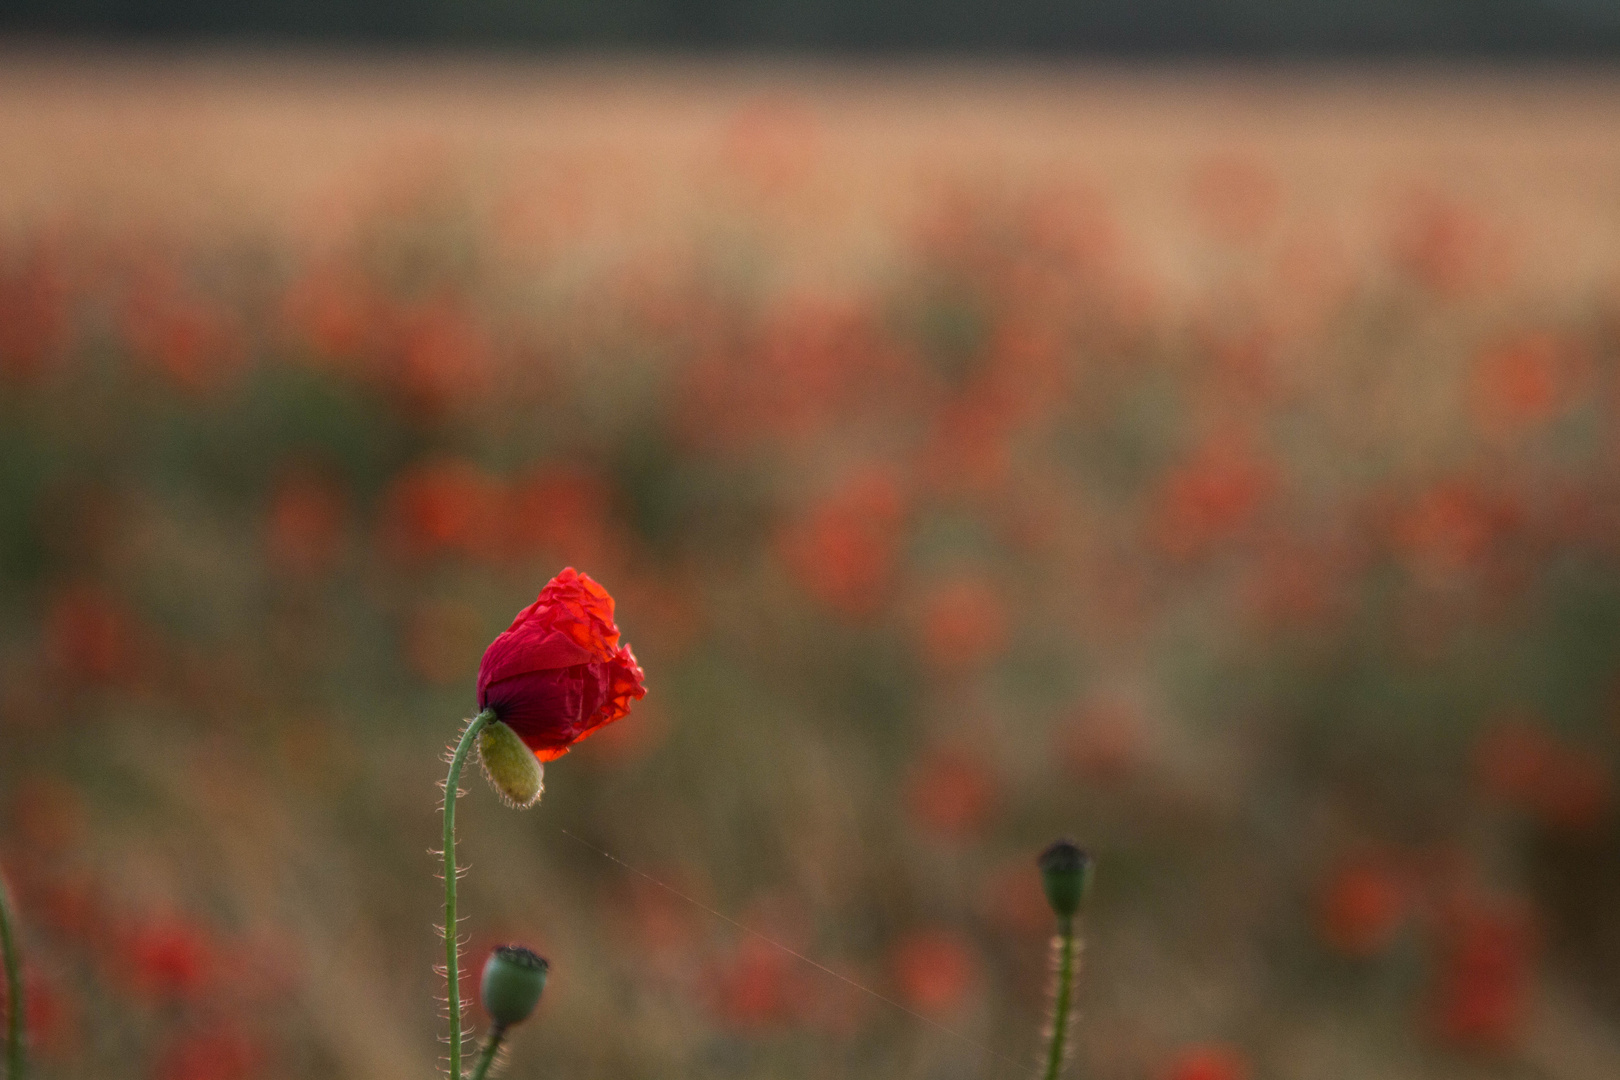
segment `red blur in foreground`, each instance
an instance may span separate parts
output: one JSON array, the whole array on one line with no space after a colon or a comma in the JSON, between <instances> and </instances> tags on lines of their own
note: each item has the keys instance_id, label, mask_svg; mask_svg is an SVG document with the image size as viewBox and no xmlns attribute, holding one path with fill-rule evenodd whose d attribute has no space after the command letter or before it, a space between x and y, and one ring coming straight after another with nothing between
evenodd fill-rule
<instances>
[{"instance_id":1,"label":"red blur in foreground","mask_svg":"<svg viewBox=\"0 0 1620 1080\"><path fill-rule=\"evenodd\" d=\"M562 756L575 742L629 713L631 700L645 697L644 674L628 645L620 645L612 597L592 579L569 566L553 578L484 653L477 679L479 708L492 710L544 761Z\"/></svg>"},{"instance_id":2,"label":"red blur in foreground","mask_svg":"<svg viewBox=\"0 0 1620 1080\"><path fill-rule=\"evenodd\" d=\"M72 1004L53 980L46 978L40 971L28 969L23 974L23 999L24 1027L30 1051L51 1058L59 1058L72 1050L76 1017ZM9 1025L11 1005L7 980L0 978L0 1022Z\"/></svg>"},{"instance_id":3,"label":"red blur in foreground","mask_svg":"<svg viewBox=\"0 0 1620 1080\"><path fill-rule=\"evenodd\" d=\"M1244 1056L1233 1047L1222 1045L1202 1045L1185 1048L1170 1062L1163 1074L1163 1080L1247 1080L1250 1074L1249 1066Z\"/></svg>"},{"instance_id":4,"label":"red blur in foreground","mask_svg":"<svg viewBox=\"0 0 1620 1080\"><path fill-rule=\"evenodd\" d=\"M175 1040L159 1058L154 1074L157 1080L245 1080L258 1074L264 1057L263 1050L245 1034L227 1025L219 1030L194 1032Z\"/></svg>"}]
</instances>

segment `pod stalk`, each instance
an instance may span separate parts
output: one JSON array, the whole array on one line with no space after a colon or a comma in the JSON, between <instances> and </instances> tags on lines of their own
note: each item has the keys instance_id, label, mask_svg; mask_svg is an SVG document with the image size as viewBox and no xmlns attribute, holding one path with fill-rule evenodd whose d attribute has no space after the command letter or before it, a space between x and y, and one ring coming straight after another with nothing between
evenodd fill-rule
<instances>
[{"instance_id":1,"label":"pod stalk","mask_svg":"<svg viewBox=\"0 0 1620 1080\"><path fill-rule=\"evenodd\" d=\"M452 756L445 785L443 809L443 850L445 962L449 1026L449 1050L448 1073L450 1080L462 1080L462 1010L459 981L459 944L457 902L457 866L455 852L455 811L462 768L479 732L496 717L493 709L484 709L468 723Z\"/></svg>"}]
</instances>

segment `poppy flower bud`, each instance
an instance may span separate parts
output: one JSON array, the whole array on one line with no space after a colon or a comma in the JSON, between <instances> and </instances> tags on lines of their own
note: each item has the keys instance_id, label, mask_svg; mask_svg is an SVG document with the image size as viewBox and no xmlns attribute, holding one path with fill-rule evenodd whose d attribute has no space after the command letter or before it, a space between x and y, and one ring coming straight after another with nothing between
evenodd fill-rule
<instances>
[{"instance_id":1,"label":"poppy flower bud","mask_svg":"<svg viewBox=\"0 0 1620 1080\"><path fill-rule=\"evenodd\" d=\"M508 945L495 948L487 960L482 972L481 989L481 1004L495 1026L502 1029L525 1020L532 1014L542 995L549 968L548 961L523 946Z\"/></svg>"},{"instance_id":2,"label":"poppy flower bud","mask_svg":"<svg viewBox=\"0 0 1620 1080\"><path fill-rule=\"evenodd\" d=\"M1072 919L1078 911L1091 879L1093 861L1091 856L1068 839L1061 839L1050 846L1039 856L1038 863L1042 876L1043 887L1052 910L1062 920Z\"/></svg>"},{"instance_id":3,"label":"poppy flower bud","mask_svg":"<svg viewBox=\"0 0 1620 1080\"><path fill-rule=\"evenodd\" d=\"M521 809L534 805L543 793L543 765L532 750L528 748L513 729L499 721L490 721L478 734L476 743L479 761L488 782L508 805Z\"/></svg>"}]
</instances>

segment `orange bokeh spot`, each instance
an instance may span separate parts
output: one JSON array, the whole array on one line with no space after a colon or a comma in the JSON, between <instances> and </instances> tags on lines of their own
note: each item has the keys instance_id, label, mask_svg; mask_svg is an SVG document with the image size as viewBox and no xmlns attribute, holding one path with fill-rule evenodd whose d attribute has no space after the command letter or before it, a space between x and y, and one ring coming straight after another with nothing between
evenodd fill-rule
<instances>
[{"instance_id":1,"label":"orange bokeh spot","mask_svg":"<svg viewBox=\"0 0 1620 1080\"><path fill-rule=\"evenodd\" d=\"M511 554L528 559L542 555L565 564L601 566L617 562L619 543L610 525L612 494L605 480L586 469L564 464L539 468L514 485L508 507L506 526Z\"/></svg>"},{"instance_id":2,"label":"orange bokeh spot","mask_svg":"<svg viewBox=\"0 0 1620 1080\"><path fill-rule=\"evenodd\" d=\"M1498 539L1516 525L1519 515L1515 506L1503 497L1492 497L1468 480L1442 481L1420 494L1395 520L1394 542L1412 570L1430 577L1443 577L1482 570Z\"/></svg>"},{"instance_id":3,"label":"orange bokeh spot","mask_svg":"<svg viewBox=\"0 0 1620 1080\"><path fill-rule=\"evenodd\" d=\"M167 271L151 271L132 290L123 313L123 334L137 355L163 375L180 391L202 395L219 389L240 369L246 352L241 330L225 312L193 295Z\"/></svg>"},{"instance_id":4,"label":"orange bokeh spot","mask_svg":"<svg viewBox=\"0 0 1620 1080\"><path fill-rule=\"evenodd\" d=\"M64 1056L73 1046L76 1018L72 1003L57 983L32 967L24 966L22 979L23 1021L29 1051L54 1058ZM0 978L0 1030L9 1030L10 1003L8 980Z\"/></svg>"},{"instance_id":5,"label":"orange bokeh spot","mask_svg":"<svg viewBox=\"0 0 1620 1080\"><path fill-rule=\"evenodd\" d=\"M892 955L893 972L902 999L909 1007L928 1012L948 1012L960 1006L977 980L978 964L975 952L959 935L942 928L912 932L900 940Z\"/></svg>"},{"instance_id":6,"label":"orange bokeh spot","mask_svg":"<svg viewBox=\"0 0 1620 1080\"><path fill-rule=\"evenodd\" d=\"M921 828L940 836L960 841L978 833L988 819L997 797L995 779L980 756L957 750L942 750L930 753L912 774L906 788L906 802L911 815Z\"/></svg>"},{"instance_id":7,"label":"orange bokeh spot","mask_svg":"<svg viewBox=\"0 0 1620 1080\"><path fill-rule=\"evenodd\" d=\"M780 949L757 939L749 939L740 944L734 956L715 973L714 986L716 1009L721 1020L734 1030L753 1031L778 1026L798 1018L801 1013L801 1001L791 957Z\"/></svg>"},{"instance_id":8,"label":"orange bokeh spot","mask_svg":"<svg viewBox=\"0 0 1620 1080\"><path fill-rule=\"evenodd\" d=\"M1006 648L1009 631L1009 620L1004 598L991 582L977 578L961 578L937 584L923 600L921 642L925 658L939 669L975 668L995 658Z\"/></svg>"},{"instance_id":9,"label":"orange bokeh spot","mask_svg":"<svg viewBox=\"0 0 1620 1080\"><path fill-rule=\"evenodd\" d=\"M135 624L124 608L104 592L89 584L69 586L55 597L44 617L43 644L47 661L69 679L109 682L129 674L135 655Z\"/></svg>"},{"instance_id":10,"label":"orange bokeh spot","mask_svg":"<svg viewBox=\"0 0 1620 1080\"><path fill-rule=\"evenodd\" d=\"M1454 298L1506 281L1511 268L1508 248L1494 227L1481 213L1452 200L1428 192L1411 195L1398 217L1392 251L1393 263L1436 296Z\"/></svg>"},{"instance_id":11,"label":"orange bokeh spot","mask_svg":"<svg viewBox=\"0 0 1620 1080\"><path fill-rule=\"evenodd\" d=\"M384 302L361 273L354 269L340 265L325 265L311 269L290 287L282 303L282 319L294 338L311 348L321 359L357 362L370 359L378 346L380 330L386 325Z\"/></svg>"},{"instance_id":12,"label":"orange bokeh spot","mask_svg":"<svg viewBox=\"0 0 1620 1080\"><path fill-rule=\"evenodd\" d=\"M1250 1068L1246 1055L1234 1047L1217 1043L1184 1048L1168 1063L1162 1074L1163 1080L1249 1080Z\"/></svg>"},{"instance_id":13,"label":"orange bokeh spot","mask_svg":"<svg viewBox=\"0 0 1620 1080\"><path fill-rule=\"evenodd\" d=\"M1532 718L1509 717L1496 723L1481 736L1475 750L1475 775L1483 791L1494 799L1532 815L1547 828L1568 833L1590 833L1607 819L1614 805L1614 779L1608 763L1594 751L1566 744Z\"/></svg>"},{"instance_id":14,"label":"orange bokeh spot","mask_svg":"<svg viewBox=\"0 0 1620 1080\"><path fill-rule=\"evenodd\" d=\"M781 540L782 553L798 584L817 601L853 619L874 614L886 599L900 550L905 514L905 497L897 478L887 469L875 467L858 471L785 531Z\"/></svg>"},{"instance_id":15,"label":"orange bokeh spot","mask_svg":"<svg viewBox=\"0 0 1620 1080\"><path fill-rule=\"evenodd\" d=\"M203 930L190 922L174 917L160 917L139 924L123 935L118 948L119 959L132 989L141 996L156 1001L194 998L202 992L215 971L216 961L212 944Z\"/></svg>"},{"instance_id":16,"label":"orange bokeh spot","mask_svg":"<svg viewBox=\"0 0 1620 1080\"><path fill-rule=\"evenodd\" d=\"M474 397L488 388L492 375L494 349L488 334L462 301L452 296L439 296L404 309L400 314L399 330L393 364L390 370L392 384L407 405L426 417L436 417L458 401Z\"/></svg>"},{"instance_id":17,"label":"orange bokeh spot","mask_svg":"<svg viewBox=\"0 0 1620 1080\"><path fill-rule=\"evenodd\" d=\"M41 246L18 259L9 258L10 253L0 250L0 378L29 379L40 375L49 363L65 351L71 335L67 289L56 260Z\"/></svg>"},{"instance_id":18,"label":"orange bokeh spot","mask_svg":"<svg viewBox=\"0 0 1620 1080\"><path fill-rule=\"evenodd\" d=\"M1278 469L1255 452L1242 437L1228 437L1209 440L1164 479L1154 526L1158 548L1173 558L1190 559L1206 554L1211 548L1244 532L1278 485Z\"/></svg>"},{"instance_id":19,"label":"orange bokeh spot","mask_svg":"<svg viewBox=\"0 0 1620 1080\"><path fill-rule=\"evenodd\" d=\"M1552 421L1569 399L1569 347L1549 333L1534 332L1488 346L1477 358L1471 380L1471 403L1474 420L1482 434L1493 437L1513 436Z\"/></svg>"},{"instance_id":20,"label":"orange bokeh spot","mask_svg":"<svg viewBox=\"0 0 1620 1080\"><path fill-rule=\"evenodd\" d=\"M500 480L468 461L451 458L433 460L412 466L397 476L385 498L382 523L385 537L395 554L407 559L420 559L438 555L489 556L499 550L504 523L505 493Z\"/></svg>"},{"instance_id":21,"label":"orange bokeh spot","mask_svg":"<svg viewBox=\"0 0 1620 1080\"><path fill-rule=\"evenodd\" d=\"M1443 911L1438 933L1438 964L1433 992L1433 1019L1438 1036L1454 1045L1475 1050L1508 1050L1522 1034L1533 987L1537 938L1529 913L1519 906L1470 895L1454 897Z\"/></svg>"},{"instance_id":22,"label":"orange bokeh spot","mask_svg":"<svg viewBox=\"0 0 1620 1080\"><path fill-rule=\"evenodd\" d=\"M1147 759L1149 750L1146 725L1139 711L1131 705L1117 701L1098 701L1083 706L1060 733L1058 747L1062 760L1080 777L1096 783L1120 783L1136 773Z\"/></svg>"},{"instance_id":23,"label":"orange bokeh spot","mask_svg":"<svg viewBox=\"0 0 1620 1080\"><path fill-rule=\"evenodd\" d=\"M1394 941L1408 915L1410 891L1404 877L1384 859L1362 858L1341 865L1329 875L1321 892L1318 911L1319 929L1324 942L1335 951L1352 958L1367 958L1385 951Z\"/></svg>"},{"instance_id":24,"label":"orange bokeh spot","mask_svg":"<svg viewBox=\"0 0 1620 1080\"><path fill-rule=\"evenodd\" d=\"M347 505L342 491L334 481L314 470L295 467L283 474L272 492L267 517L267 544L269 556L275 565L295 575L313 576L330 569L340 553L347 514Z\"/></svg>"},{"instance_id":25,"label":"orange bokeh spot","mask_svg":"<svg viewBox=\"0 0 1620 1080\"><path fill-rule=\"evenodd\" d=\"M262 1047L254 1040L228 1025L185 1035L171 1043L159 1056L153 1074L154 1080L247 1080L259 1074L266 1055Z\"/></svg>"}]
</instances>

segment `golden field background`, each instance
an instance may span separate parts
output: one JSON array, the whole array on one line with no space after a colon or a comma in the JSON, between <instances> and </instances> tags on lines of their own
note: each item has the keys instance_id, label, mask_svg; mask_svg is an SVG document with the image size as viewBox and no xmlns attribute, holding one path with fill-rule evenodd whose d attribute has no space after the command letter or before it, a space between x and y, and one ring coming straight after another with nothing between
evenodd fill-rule
<instances>
[{"instance_id":1,"label":"golden field background","mask_svg":"<svg viewBox=\"0 0 1620 1080\"><path fill-rule=\"evenodd\" d=\"M1032 1075L1042 1028L1048 926L1032 859L1063 833L1097 852L1074 1072L1102 1080L1620 1076L1620 850L1614 773L1620 741L1620 80L1603 71L1155 69L13 51L0 58L0 854L26 929L39 1075L197 1080L434 1075L437 756L468 712L481 649L562 565L577 565L610 588L650 689L630 717L551 765L541 805L515 814L472 779L461 812L471 949L520 939L553 961L541 1017L516 1034L507 1076L972 1077Z\"/></svg>"},{"instance_id":2,"label":"golden field background","mask_svg":"<svg viewBox=\"0 0 1620 1080\"><path fill-rule=\"evenodd\" d=\"M1240 165L1262 174L1273 229L1298 242L1327 244L1358 268L1381 255L1410 200L1426 194L1489 210L1527 285L1558 289L1611 277L1617 225L1614 203L1616 80L1599 69L1497 72L1437 68L1236 70L1179 68L727 62L424 60L234 53L150 57L118 52L40 56L13 48L0 75L0 130L6 141L0 215L14 228L60 221L189 237L262 231L312 246L341 242L357 221L420 184L446 183L492 218L518 253L604 254L717 238L742 230L790 270L842 280L892 254L895 227L952 187L1056 188L1097 200L1153 274L1182 285L1208 267L1208 215L1191 195L1199 169Z\"/></svg>"}]
</instances>

